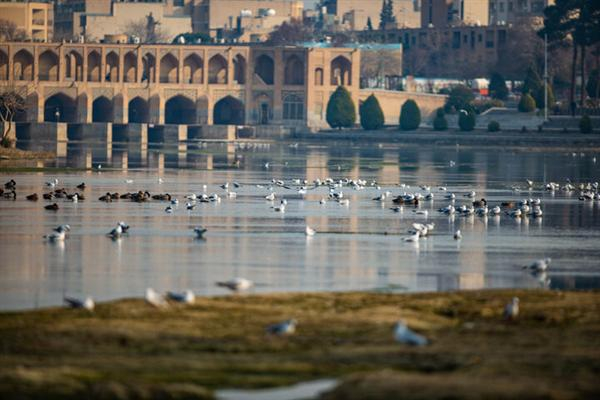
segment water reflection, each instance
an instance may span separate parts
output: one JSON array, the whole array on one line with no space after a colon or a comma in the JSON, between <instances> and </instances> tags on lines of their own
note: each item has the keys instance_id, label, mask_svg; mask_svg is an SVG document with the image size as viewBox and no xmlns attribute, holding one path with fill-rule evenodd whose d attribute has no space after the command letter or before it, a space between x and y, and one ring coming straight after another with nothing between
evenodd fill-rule
<instances>
[{"instance_id":1,"label":"water reflection","mask_svg":"<svg viewBox=\"0 0 600 400\"><path fill-rule=\"evenodd\" d=\"M0 273L0 307L7 309L34 307L60 303L64 292L73 295L92 295L100 300L141 295L148 285L159 290L192 289L200 294L224 294L213 282L243 275L257 282L256 291L378 290L395 291L428 291L501 287L536 287L547 286L561 288L600 287L599 249L600 202L580 202L575 194L543 192L540 183L547 181L598 181L599 170L593 160L598 154L577 155L561 152L516 152L499 148L480 149L452 147L328 143L303 145L291 143L247 142L230 143L202 142L173 146L143 146L138 143L86 145L70 141L49 166L86 170L29 174L2 174L5 181L13 176L18 183L18 201L0 201ZM414 206L404 206L399 214L390 211L391 204L371 201L378 193L373 187L358 191L343 189L350 203L346 208L332 201L320 204L328 189L310 190L304 197L295 190L275 188L278 196L285 196L289 202L285 214L273 213L264 197L267 191L256 186L276 179L312 181L329 177L372 180L395 194L417 190L416 184L430 184L437 200L420 204L420 209L430 211L427 217L413 213ZM448 204L439 186L457 193L456 207L469 201L462 193L472 190L492 203L531 197L543 199L544 219L438 215L437 209ZM70 191L83 181L87 183L86 200L78 203L60 202L61 209L54 214L43 209L44 202L27 202L24 195L45 190L44 182L54 176ZM181 200L172 215L164 213L165 202L134 203L123 200L107 204L96 201L106 191L124 193L140 190L173 194ZM183 198L189 193L201 193L206 183L208 192L224 194L219 185L227 181L241 183L236 200L224 198L221 203L200 204L192 211L186 210ZM414 221L436 222L436 229L430 237L413 246L400 240ZM520 267L526 262L545 256L554 258L552 269L544 280L522 272ZM73 229L66 243L44 243L42 236L61 223L69 223ZM104 235L121 219L132 225L131 234L114 242ZM201 224L209 229L206 240L196 240L191 229ZM303 233L306 224L316 229L318 235L307 239ZM20 143L19 147L49 150L40 144ZM525 178L539 183L532 191L526 189ZM457 242L451 236L459 228L464 238Z\"/></svg>"}]
</instances>

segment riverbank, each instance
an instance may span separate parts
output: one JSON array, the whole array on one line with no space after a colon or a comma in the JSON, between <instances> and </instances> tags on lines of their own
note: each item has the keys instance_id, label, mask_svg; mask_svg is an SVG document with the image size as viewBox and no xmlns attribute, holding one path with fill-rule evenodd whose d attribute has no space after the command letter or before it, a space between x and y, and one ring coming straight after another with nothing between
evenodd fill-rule
<instances>
[{"instance_id":1,"label":"riverbank","mask_svg":"<svg viewBox=\"0 0 600 400\"><path fill-rule=\"evenodd\" d=\"M217 388L253 388L286 385L323 378L341 378L343 383L323 398L332 399L383 399L394 398L401 392L405 398L441 398L451 393L454 398L590 398L600 395L597 377L600 367L600 292L571 292L502 290L420 294L340 293L258 295L199 298L193 306L172 305L166 309L156 309L139 300L124 300L97 305L95 312L57 308L25 312L0 313L0 398L97 398L142 399L211 398ZM392 326L402 317L412 328L430 338L432 345L422 348L415 348L396 343L392 336ZM289 318L298 319L297 333L289 337L272 337L265 333L265 326ZM502 317L503 306L514 296L520 297L522 315L515 323L505 322Z\"/></svg>"},{"instance_id":2,"label":"riverbank","mask_svg":"<svg viewBox=\"0 0 600 400\"><path fill-rule=\"evenodd\" d=\"M53 159L57 156L53 153L48 151L31 151L23 150L15 148L9 148L0 146L0 161L5 160L11 160L15 161L22 160L42 160Z\"/></svg>"}]
</instances>

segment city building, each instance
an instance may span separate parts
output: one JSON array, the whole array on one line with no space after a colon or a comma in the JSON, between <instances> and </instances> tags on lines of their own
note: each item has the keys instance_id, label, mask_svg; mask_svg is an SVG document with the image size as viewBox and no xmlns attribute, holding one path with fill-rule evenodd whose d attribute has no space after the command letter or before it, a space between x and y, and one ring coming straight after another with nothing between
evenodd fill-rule
<instances>
[{"instance_id":1,"label":"city building","mask_svg":"<svg viewBox=\"0 0 600 400\"><path fill-rule=\"evenodd\" d=\"M47 42L52 40L53 36L53 5L47 2L37 1L0 1L0 18L11 22L15 24L18 30L22 31L26 38L38 42Z\"/></svg>"},{"instance_id":2,"label":"city building","mask_svg":"<svg viewBox=\"0 0 600 400\"><path fill-rule=\"evenodd\" d=\"M490 7L490 0L422 0L421 9L421 28L429 27L442 28L450 26L471 25L488 25L490 15L489 11Z\"/></svg>"},{"instance_id":3,"label":"city building","mask_svg":"<svg viewBox=\"0 0 600 400\"><path fill-rule=\"evenodd\" d=\"M524 19L539 18L543 18L543 11L546 7L554 4L555 0L490 0L490 24L505 24L516 23Z\"/></svg>"},{"instance_id":4,"label":"city building","mask_svg":"<svg viewBox=\"0 0 600 400\"><path fill-rule=\"evenodd\" d=\"M378 29L380 22L380 15L382 8L383 0L373 0L369 1L361 0L326 0L323 4L323 8L322 12L327 20L337 23L350 30L362 30L367 29L368 20L370 19L373 29ZM421 0L395 0L393 4L396 21L396 25L386 28L392 28L403 27L414 28L419 27L421 18L420 5Z\"/></svg>"},{"instance_id":5,"label":"city building","mask_svg":"<svg viewBox=\"0 0 600 400\"><path fill-rule=\"evenodd\" d=\"M477 76L488 76L490 67L496 65L500 57L501 52L508 41L512 26L477 26L473 25L438 28L427 28L381 31L365 31L357 32L360 41L364 43L402 43L403 49L403 73L412 75L432 77L471 78Z\"/></svg>"},{"instance_id":6,"label":"city building","mask_svg":"<svg viewBox=\"0 0 600 400\"><path fill-rule=\"evenodd\" d=\"M337 86L342 85L348 89L357 107L359 102L360 50L351 48L286 47L270 47L262 45L150 45L91 43L0 43L0 85L26 85L31 88L27 112L20 116L20 120L35 122L89 123L94 122L203 125L223 124L228 125L271 125L305 127L327 127L325 117L327 102Z\"/></svg>"},{"instance_id":7,"label":"city building","mask_svg":"<svg viewBox=\"0 0 600 400\"><path fill-rule=\"evenodd\" d=\"M220 37L222 31L238 30L244 28L249 36L253 28L259 33L272 30L273 27L291 19L302 19L304 4L302 0L195 0L193 8L193 28L195 32L208 34L212 37Z\"/></svg>"},{"instance_id":8,"label":"city building","mask_svg":"<svg viewBox=\"0 0 600 400\"><path fill-rule=\"evenodd\" d=\"M178 34L192 31L193 0L152 0L141 2L133 0L118 1L114 0L57 0L55 8L56 22L55 29L57 39L76 40L83 36L88 41L97 41L104 40L105 36L116 35L126 33L143 35L147 18L151 15L164 41L172 41Z\"/></svg>"}]
</instances>

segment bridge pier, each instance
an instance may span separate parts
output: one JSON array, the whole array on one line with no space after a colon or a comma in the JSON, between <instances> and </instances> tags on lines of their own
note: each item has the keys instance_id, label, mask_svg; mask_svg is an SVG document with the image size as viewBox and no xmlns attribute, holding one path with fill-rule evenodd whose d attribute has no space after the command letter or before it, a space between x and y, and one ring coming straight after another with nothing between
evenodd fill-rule
<instances>
[{"instance_id":1,"label":"bridge pier","mask_svg":"<svg viewBox=\"0 0 600 400\"><path fill-rule=\"evenodd\" d=\"M106 143L112 143L113 137L113 123L98 123L82 124L78 123L76 124L69 124L67 130L68 140L75 140Z\"/></svg>"},{"instance_id":2,"label":"bridge pier","mask_svg":"<svg viewBox=\"0 0 600 400\"><path fill-rule=\"evenodd\" d=\"M16 128L16 136L17 140L23 140L27 141L31 140L39 142L65 142L68 140L67 129L67 123L44 122L45 123L17 123Z\"/></svg>"},{"instance_id":3,"label":"bridge pier","mask_svg":"<svg viewBox=\"0 0 600 400\"><path fill-rule=\"evenodd\" d=\"M188 138L188 125L155 125L149 128L148 133L148 138L149 142L154 143L177 144L181 141L186 141Z\"/></svg>"},{"instance_id":4,"label":"bridge pier","mask_svg":"<svg viewBox=\"0 0 600 400\"><path fill-rule=\"evenodd\" d=\"M131 123L129 124L114 124L112 128L113 136L113 140L117 142L122 142L139 143L143 146L147 145L148 141L148 124L140 123Z\"/></svg>"}]
</instances>

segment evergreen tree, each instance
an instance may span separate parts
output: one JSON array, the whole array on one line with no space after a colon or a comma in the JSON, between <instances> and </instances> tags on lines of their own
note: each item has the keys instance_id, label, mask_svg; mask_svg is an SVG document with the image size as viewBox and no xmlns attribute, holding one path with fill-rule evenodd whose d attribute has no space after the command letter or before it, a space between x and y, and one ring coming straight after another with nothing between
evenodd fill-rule
<instances>
[{"instance_id":1,"label":"evergreen tree","mask_svg":"<svg viewBox=\"0 0 600 400\"><path fill-rule=\"evenodd\" d=\"M448 123L445 117L445 113L443 108L441 107L436 110L436 115L433 121L433 129L437 131L440 131L447 130L448 126Z\"/></svg>"},{"instance_id":2,"label":"evergreen tree","mask_svg":"<svg viewBox=\"0 0 600 400\"><path fill-rule=\"evenodd\" d=\"M466 86L462 85L457 85L450 90L449 96L446 102L445 109L446 112L451 112L460 110L470 106L475 97L472 90Z\"/></svg>"},{"instance_id":3,"label":"evergreen tree","mask_svg":"<svg viewBox=\"0 0 600 400\"><path fill-rule=\"evenodd\" d=\"M476 120L475 112L472 107L468 107L465 109L460 109L459 114L458 124L461 131L471 131L475 128Z\"/></svg>"},{"instance_id":4,"label":"evergreen tree","mask_svg":"<svg viewBox=\"0 0 600 400\"><path fill-rule=\"evenodd\" d=\"M598 69L595 69L590 73L586 88L587 93L590 98L596 99L600 98L600 75Z\"/></svg>"},{"instance_id":5,"label":"evergreen tree","mask_svg":"<svg viewBox=\"0 0 600 400\"><path fill-rule=\"evenodd\" d=\"M384 115L379 103L376 97L372 93L365 101L360 108L360 118L361 126L366 130L374 130L382 128L384 125Z\"/></svg>"},{"instance_id":6,"label":"evergreen tree","mask_svg":"<svg viewBox=\"0 0 600 400\"><path fill-rule=\"evenodd\" d=\"M490 78L489 91L490 96L495 99L504 100L508 97L508 89L504 78L501 74L497 73L493 73Z\"/></svg>"},{"instance_id":7,"label":"evergreen tree","mask_svg":"<svg viewBox=\"0 0 600 400\"><path fill-rule=\"evenodd\" d=\"M540 89L543 85L542 80L537 72L533 68L532 66L527 69L526 75L522 89L522 94L528 93L533 94Z\"/></svg>"},{"instance_id":8,"label":"evergreen tree","mask_svg":"<svg viewBox=\"0 0 600 400\"><path fill-rule=\"evenodd\" d=\"M535 111L536 107L536 103L534 99L529 93L524 93L526 94L523 94L518 105L518 108L519 112L531 112Z\"/></svg>"},{"instance_id":9,"label":"evergreen tree","mask_svg":"<svg viewBox=\"0 0 600 400\"><path fill-rule=\"evenodd\" d=\"M382 7L380 14L380 20L379 29L386 29L389 25L393 25L396 21L393 9L393 0L383 0Z\"/></svg>"},{"instance_id":10,"label":"evergreen tree","mask_svg":"<svg viewBox=\"0 0 600 400\"><path fill-rule=\"evenodd\" d=\"M403 105L401 109L400 122L400 130L413 130L418 129L421 121L421 115L420 110L416 102L412 99L408 99Z\"/></svg>"},{"instance_id":11,"label":"evergreen tree","mask_svg":"<svg viewBox=\"0 0 600 400\"><path fill-rule=\"evenodd\" d=\"M331 127L341 129L345 127L353 127L356 120L356 114L355 107L349 92L344 87L339 86L331 96L327 105L326 120Z\"/></svg>"},{"instance_id":12,"label":"evergreen tree","mask_svg":"<svg viewBox=\"0 0 600 400\"><path fill-rule=\"evenodd\" d=\"M371 18L369 17L368 16L367 25L366 29L369 31L373 31L373 27Z\"/></svg>"}]
</instances>

